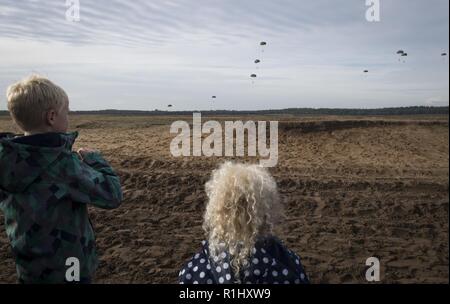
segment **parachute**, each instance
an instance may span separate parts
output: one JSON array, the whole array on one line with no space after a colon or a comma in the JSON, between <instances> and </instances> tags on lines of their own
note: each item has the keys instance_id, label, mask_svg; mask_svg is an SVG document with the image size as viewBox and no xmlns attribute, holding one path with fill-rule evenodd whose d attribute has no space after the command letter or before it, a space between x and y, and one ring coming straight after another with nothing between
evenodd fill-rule
<instances>
[{"instance_id":1,"label":"parachute","mask_svg":"<svg viewBox=\"0 0 450 304\"><path fill-rule=\"evenodd\" d=\"M443 57L447 56L447 53L442 53L441 56Z\"/></svg>"},{"instance_id":2,"label":"parachute","mask_svg":"<svg viewBox=\"0 0 450 304\"><path fill-rule=\"evenodd\" d=\"M213 99L216 99L216 96L212 96Z\"/></svg>"},{"instance_id":3,"label":"parachute","mask_svg":"<svg viewBox=\"0 0 450 304\"><path fill-rule=\"evenodd\" d=\"M401 57L405 57L409 55L403 50L401 49L397 51L396 54L399 55L398 60L399 62L403 61L401 59ZM405 62L404 59L403 62Z\"/></svg>"},{"instance_id":4,"label":"parachute","mask_svg":"<svg viewBox=\"0 0 450 304\"><path fill-rule=\"evenodd\" d=\"M406 62L404 58L402 61L402 57L407 57L408 55L408 53L404 52L406 51L400 50L398 51L397 52L398 56L399 54L398 61L401 62L405 63Z\"/></svg>"},{"instance_id":5,"label":"parachute","mask_svg":"<svg viewBox=\"0 0 450 304\"><path fill-rule=\"evenodd\" d=\"M173 106L170 104L166 106L169 107L169 108Z\"/></svg>"},{"instance_id":6,"label":"parachute","mask_svg":"<svg viewBox=\"0 0 450 304\"><path fill-rule=\"evenodd\" d=\"M365 73L366 73L370 72L367 70L362 71Z\"/></svg>"},{"instance_id":7,"label":"parachute","mask_svg":"<svg viewBox=\"0 0 450 304\"><path fill-rule=\"evenodd\" d=\"M254 60L255 65L256 63L256 69L259 70L258 62L259 64L261 62L260 59L256 59L257 60Z\"/></svg>"},{"instance_id":8,"label":"parachute","mask_svg":"<svg viewBox=\"0 0 450 304\"><path fill-rule=\"evenodd\" d=\"M264 49L267 44L267 42L263 41L261 42L260 43L261 49L261 53L264 53ZM261 55L262 57L262 54Z\"/></svg>"},{"instance_id":9,"label":"parachute","mask_svg":"<svg viewBox=\"0 0 450 304\"><path fill-rule=\"evenodd\" d=\"M250 77L255 78L258 76L255 74L251 74Z\"/></svg>"}]
</instances>

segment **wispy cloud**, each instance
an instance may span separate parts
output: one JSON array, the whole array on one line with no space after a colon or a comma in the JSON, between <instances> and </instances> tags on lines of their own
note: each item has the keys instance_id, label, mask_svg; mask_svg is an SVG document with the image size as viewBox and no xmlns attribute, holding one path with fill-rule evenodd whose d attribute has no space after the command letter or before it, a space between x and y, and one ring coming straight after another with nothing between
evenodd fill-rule
<instances>
[{"instance_id":1,"label":"wispy cloud","mask_svg":"<svg viewBox=\"0 0 450 304\"><path fill-rule=\"evenodd\" d=\"M449 2L445 0L424 1L418 0L381 0L381 23L370 23L365 20L365 0L319 0L311 1L289 0L155 0L151 1L81 0L81 21L76 23L65 21L66 0L3 0L0 6L0 91L5 91L7 85L33 71L45 74L66 88L70 95L73 109L109 108L150 109L163 107L168 103L174 104L176 109L207 109L211 107L209 95L217 95L216 108L254 109L303 106L352 107L368 107L424 104L433 96L448 96L448 61L439 56L441 52L448 50L448 16ZM405 63L396 61L395 51L399 48L407 49L410 55ZM263 54L258 44L262 39L269 42ZM250 73L258 73L256 84L251 85ZM253 62L256 57L262 60L258 70ZM363 75L362 69L369 69L369 75ZM4 100L0 105L0 109L5 108Z\"/></svg>"}]
</instances>

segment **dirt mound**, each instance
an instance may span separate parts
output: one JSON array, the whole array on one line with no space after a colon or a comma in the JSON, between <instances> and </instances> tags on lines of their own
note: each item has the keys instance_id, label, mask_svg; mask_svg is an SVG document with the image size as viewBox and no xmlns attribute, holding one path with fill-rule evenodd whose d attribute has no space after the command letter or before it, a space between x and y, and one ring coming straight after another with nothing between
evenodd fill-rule
<instances>
[{"instance_id":1,"label":"dirt mound","mask_svg":"<svg viewBox=\"0 0 450 304\"><path fill-rule=\"evenodd\" d=\"M301 133L318 132L331 132L339 130L355 128L387 127L392 126L406 126L410 125L425 126L448 126L448 121L440 121L442 120L433 121L423 120L425 121L409 120L381 120L376 119L372 120L334 120L316 121L294 122L281 122L278 129L284 132L295 131L300 131Z\"/></svg>"}]
</instances>

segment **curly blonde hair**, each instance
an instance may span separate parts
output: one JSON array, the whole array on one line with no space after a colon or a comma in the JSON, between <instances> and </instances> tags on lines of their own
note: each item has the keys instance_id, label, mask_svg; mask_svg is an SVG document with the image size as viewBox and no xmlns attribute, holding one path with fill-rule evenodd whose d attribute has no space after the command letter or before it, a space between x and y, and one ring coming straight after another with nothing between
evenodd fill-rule
<instances>
[{"instance_id":1,"label":"curly blonde hair","mask_svg":"<svg viewBox=\"0 0 450 304\"><path fill-rule=\"evenodd\" d=\"M226 162L217 169L213 171L211 179L206 183L206 193L209 198L204 216L203 228L207 235L210 253L215 260L220 259L219 255L222 249L227 250L230 256L230 262L236 276L239 277L240 269L246 265L258 238L271 235L275 226L281 218L283 213L278 194L276 182L266 169L258 165L249 165Z\"/></svg>"}]
</instances>

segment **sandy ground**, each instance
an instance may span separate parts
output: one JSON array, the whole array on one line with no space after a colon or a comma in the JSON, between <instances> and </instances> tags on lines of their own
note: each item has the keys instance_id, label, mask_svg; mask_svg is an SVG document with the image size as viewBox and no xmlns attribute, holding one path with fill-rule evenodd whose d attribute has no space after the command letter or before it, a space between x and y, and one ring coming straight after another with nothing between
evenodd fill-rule
<instances>
[{"instance_id":1,"label":"sandy ground","mask_svg":"<svg viewBox=\"0 0 450 304\"><path fill-rule=\"evenodd\" d=\"M279 228L279 236L302 257L306 269L313 283L365 283L365 260L373 255L381 260L381 283L449 283L448 216L449 197L448 193L449 153L448 116L368 117L318 117L272 116L267 117L244 117L243 119L280 120L278 166L270 170L276 178L286 210L286 218ZM226 158L200 157L173 158L168 147L173 137L169 132L170 124L177 119L192 121L192 117L151 117L71 116L71 129L80 131L76 147L99 148L121 176L125 198L122 207L111 211L89 209L95 228L101 261L95 281L99 283L176 283L178 272L184 262L199 249L203 236L201 225L205 202L204 185L213 169ZM0 228L0 283L14 283L16 279L14 264L2 222ZM8 117L0 117L0 132L16 130ZM255 163L256 159L248 158L244 160Z\"/></svg>"}]
</instances>

